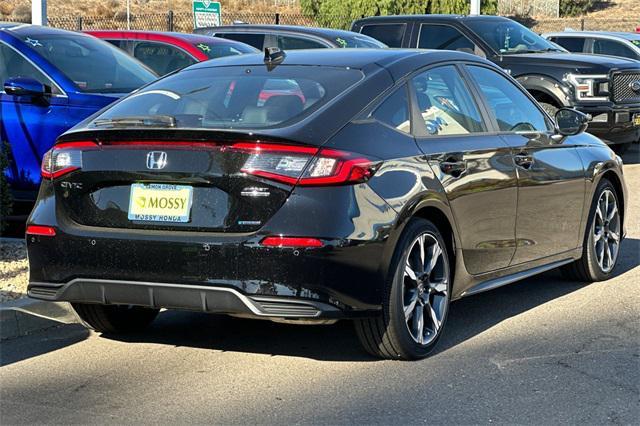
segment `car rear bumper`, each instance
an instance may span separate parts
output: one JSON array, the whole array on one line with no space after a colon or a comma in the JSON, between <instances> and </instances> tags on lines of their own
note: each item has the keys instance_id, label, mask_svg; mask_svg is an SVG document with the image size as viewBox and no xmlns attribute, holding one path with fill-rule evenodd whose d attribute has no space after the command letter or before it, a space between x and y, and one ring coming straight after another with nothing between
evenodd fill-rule
<instances>
[{"instance_id":1,"label":"car rear bumper","mask_svg":"<svg viewBox=\"0 0 640 426\"><path fill-rule=\"evenodd\" d=\"M28 295L33 298L52 301L65 301L81 303L132 305L154 308L162 308L192 310L209 313L228 314L252 317L298 319L337 319L346 317L344 312L332 305L323 302L291 298L267 296L247 296L232 288L228 287L130 281L76 278L66 283L31 282L28 287Z\"/></svg>"}]
</instances>

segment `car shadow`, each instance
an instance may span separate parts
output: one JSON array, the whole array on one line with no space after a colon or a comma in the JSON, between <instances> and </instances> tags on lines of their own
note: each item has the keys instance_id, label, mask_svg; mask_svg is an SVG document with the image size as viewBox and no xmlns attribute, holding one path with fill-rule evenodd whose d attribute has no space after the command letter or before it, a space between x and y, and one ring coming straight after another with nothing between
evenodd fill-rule
<instances>
[{"instance_id":1,"label":"car shadow","mask_svg":"<svg viewBox=\"0 0 640 426\"><path fill-rule=\"evenodd\" d=\"M376 361L377 359L364 352L349 321L342 321L332 325L294 325L273 323L269 321L243 319L199 313L172 311L163 311L149 329L141 333L117 336L102 334L103 338L133 343L149 343L200 348L229 352L237 352L301 357L327 361ZM446 331L436 349L436 353L445 351L487 330L503 321L558 298L585 288L588 284L563 279L558 271L551 271L541 275L488 292L465 298L452 303ZM619 265L616 269L616 276L640 266L640 259L637 255L640 249L640 239L626 239Z\"/></svg>"},{"instance_id":2,"label":"car shadow","mask_svg":"<svg viewBox=\"0 0 640 426\"><path fill-rule=\"evenodd\" d=\"M640 164L640 143L633 143L626 153L621 156L625 165L629 165Z\"/></svg>"}]
</instances>

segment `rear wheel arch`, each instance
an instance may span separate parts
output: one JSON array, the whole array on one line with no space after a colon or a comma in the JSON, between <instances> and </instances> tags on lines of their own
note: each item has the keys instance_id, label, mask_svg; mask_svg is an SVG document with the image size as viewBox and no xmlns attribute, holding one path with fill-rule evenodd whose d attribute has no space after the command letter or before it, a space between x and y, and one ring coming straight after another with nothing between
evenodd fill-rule
<instances>
[{"instance_id":1,"label":"rear wheel arch","mask_svg":"<svg viewBox=\"0 0 640 426\"><path fill-rule=\"evenodd\" d=\"M608 170L603 173L595 184L593 188L597 188L599 182L605 179L611 183L615 190L618 198L618 202L620 206L620 215L622 226L624 226L625 220L625 207L624 192L623 188L622 183L618 175L612 170Z\"/></svg>"}]
</instances>

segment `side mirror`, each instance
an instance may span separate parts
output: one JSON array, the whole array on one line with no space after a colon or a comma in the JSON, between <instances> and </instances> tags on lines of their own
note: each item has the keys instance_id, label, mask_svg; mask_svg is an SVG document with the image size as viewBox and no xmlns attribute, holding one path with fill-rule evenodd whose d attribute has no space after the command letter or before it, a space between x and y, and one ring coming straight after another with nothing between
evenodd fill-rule
<instances>
[{"instance_id":1,"label":"side mirror","mask_svg":"<svg viewBox=\"0 0 640 426\"><path fill-rule=\"evenodd\" d=\"M555 115L555 119L558 133L563 136L570 136L580 134L586 130L591 117L588 115L571 108L560 108Z\"/></svg>"},{"instance_id":2,"label":"side mirror","mask_svg":"<svg viewBox=\"0 0 640 426\"><path fill-rule=\"evenodd\" d=\"M5 81L3 87L6 94L14 96L29 96L33 98L39 98L44 96L49 93L48 87L34 79L30 78L16 77L18 78L11 78Z\"/></svg>"}]
</instances>

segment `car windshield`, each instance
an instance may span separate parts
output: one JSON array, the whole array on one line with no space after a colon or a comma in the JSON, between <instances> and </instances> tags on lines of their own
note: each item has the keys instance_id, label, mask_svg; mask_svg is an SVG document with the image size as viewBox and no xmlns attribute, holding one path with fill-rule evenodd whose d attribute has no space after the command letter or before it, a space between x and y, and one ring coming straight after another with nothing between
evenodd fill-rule
<instances>
[{"instance_id":1,"label":"car windshield","mask_svg":"<svg viewBox=\"0 0 640 426\"><path fill-rule=\"evenodd\" d=\"M193 43L195 48L201 51L208 57L212 59L221 57L239 55L245 53L256 53L258 50L248 45L241 43L221 43L203 42Z\"/></svg>"},{"instance_id":2,"label":"car windshield","mask_svg":"<svg viewBox=\"0 0 640 426\"><path fill-rule=\"evenodd\" d=\"M143 65L119 49L106 42L87 35L72 33L68 34L40 34L36 36L25 37L24 41L34 50L60 70L67 77L74 82L80 91L88 93L128 93L156 79L156 75Z\"/></svg>"},{"instance_id":3,"label":"car windshield","mask_svg":"<svg viewBox=\"0 0 640 426\"><path fill-rule=\"evenodd\" d=\"M524 26L514 21L502 21L480 19L476 20L471 19L466 23L468 27L487 43L497 52L504 54L533 53L551 51L564 51L557 46L553 44Z\"/></svg>"},{"instance_id":4,"label":"car windshield","mask_svg":"<svg viewBox=\"0 0 640 426\"><path fill-rule=\"evenodd\" d=\"M362 78L362 71L342 68L280 65L270 71L264 65L250 66L213 67L188 69L162 79L129 96L95 118L90 126L96 127L115 126L120 123L152 127L159 123L170 123L169 127L178 128L236 129L248 128L257 129L280 127L297 122L330 100L342 94Z\"/></svg>"},{"instance_id":5,"label":"car windshield","mask_svg":"<svg viewBox=\"0 0 640 426\"><path fill-rule=\"evenodd\" d=\"M342 35L333 38L336 44L342 48L385 48L388 46L383 43L375 39L365 35L350 35L346 36Z\"/></svg>"}]
</instances>

